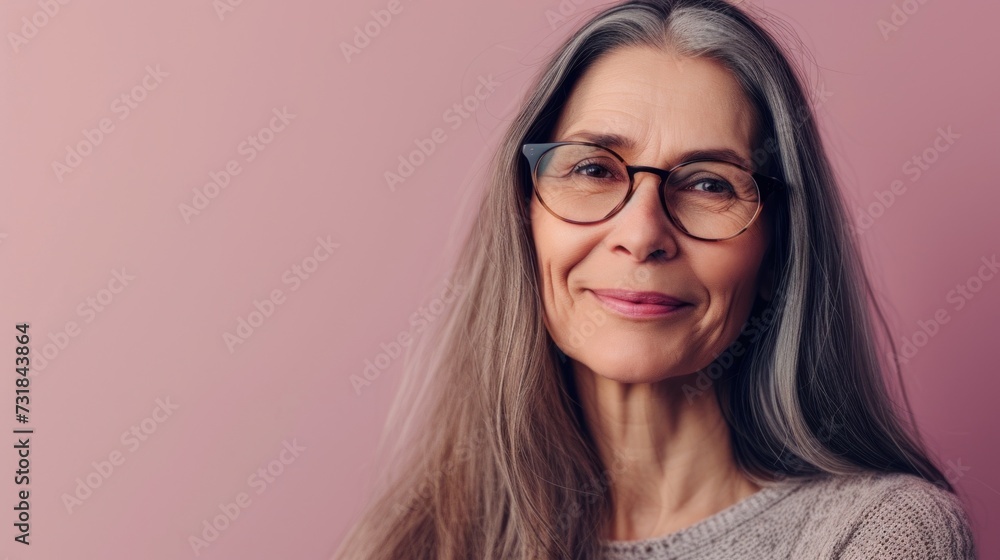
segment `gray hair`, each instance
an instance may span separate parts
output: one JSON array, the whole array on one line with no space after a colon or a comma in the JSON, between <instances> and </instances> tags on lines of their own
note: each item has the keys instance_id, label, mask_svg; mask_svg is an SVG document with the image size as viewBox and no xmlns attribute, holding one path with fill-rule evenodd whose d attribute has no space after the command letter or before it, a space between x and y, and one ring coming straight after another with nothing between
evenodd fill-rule
<instances>
[{"instance_id":1,"label":"gray hair","mask_svg":"<svg viewBox=\"0 0 1000 560\"><path fill-rule=\"evenodd\" d=\"M598 57L620 47L643 45L664 48L685 56L710 58L730 69L756 110L759 128L755 158L789 186L771 214L776 236L769 261L778 273L777 297L766 311L759 304L754 314L773 313L769 328L734 369L718 381L717 394L731 429L737 461L749 474L765 477L823 472L844 474L866 469L912 473L952 490L950 484L923 452L914 425L905 430L896 415L882 373L890 365L881 360L871 308L889 345L892 340L861 261L837 183L824 152L813 115L799 78L775 41L743 11L721 0L636 0L611 8L594 18L569 40L539 81L542 86L528 102L513 128L524 130L523 137L509 136L503 147L512 151L522 142L546 142L570 87ZM530 181L520 181L530 197Z\"/></svg>"},{"instance_id":2,"label":"gray hair","mask_svg":"<svg viewBox=\"0 0 1000 560\"><path fill-rule=\"evenodd\" d=\"M570 37L546 65L498 147L477 221L460 253L453 281L465 287L434 335L420 339L416 358L408 363L397 407L391 416L407 423L408 455L399 454L399 476L388 486L345 541L340 558L592 558L598 551L598 529L612 511L607 479L614 466L603 465L584 424L568 367L546 331L528 217L532 181L519 150L523 143L547 142L572 87L597 58L618 48L645 45L720 62L736 77L757 115L756 163L788 186L768 210L774 236L763 266L772 266L778 282L772 301L757 300L751 317L765 317L747 348L712 383L730 430L736 463L753 480L873 471L912 473L952 491L950 483L924 452L915 425L902 423L882 375L899 361L881 361L880 344L893 344L847 224L847 215L799 77L771 34L740 9L720 0L634 0L603 10ZM424 429L413 429L417 409ZM410 386L421 375L426 376L418 390ZM738 340L751 336L746 327Z\"/></svg>"}]
</instances>

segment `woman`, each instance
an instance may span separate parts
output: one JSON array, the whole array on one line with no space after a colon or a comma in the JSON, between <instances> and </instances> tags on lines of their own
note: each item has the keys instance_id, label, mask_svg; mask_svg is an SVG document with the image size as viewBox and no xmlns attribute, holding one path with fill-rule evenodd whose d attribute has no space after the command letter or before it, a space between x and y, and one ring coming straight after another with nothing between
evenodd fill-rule
<instances>
[{"instance_id":1,"label":"woman","mask_svg":"<svg viewBox=\"0 0 1000 560\"><path fill-rule=\"evenodd\" d=\"M455 274L463 289L446 324L412 364L412 372L429 372L425 386L404 386L401 397L416 407L398 420L409 431L397 476L348 537L339 558L974 558L967 517L949 482L923 450L914 429L898 419L882 376L884 365L869 309L878 310L847 226L844 208L799 80L774 40L741 10L718 0L645 0L616 5L591 19L555 53L498 148L491 183Z\"/></svg>"}]
</instances>

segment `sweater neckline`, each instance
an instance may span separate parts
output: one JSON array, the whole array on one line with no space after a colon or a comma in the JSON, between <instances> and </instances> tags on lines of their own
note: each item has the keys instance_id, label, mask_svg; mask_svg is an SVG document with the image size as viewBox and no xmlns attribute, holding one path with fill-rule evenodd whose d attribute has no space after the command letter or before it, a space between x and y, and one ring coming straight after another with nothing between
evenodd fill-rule
<instances>
[{"instance_id":1,"label":"sweater neckline","mask_svg":"<svg viewBox=\"0 0 1000 560\"><path fill-rule=\"evenodd\" d=\"M720 537L756 516L802 486L804 479L786 479L768 483L755 493L724 509L688 527L662 536L639 540L601 540L601 547L604 552L629 555L639 553L645 554L670 552L674 556L695 550Z\"/></svg>"}]
</instances>

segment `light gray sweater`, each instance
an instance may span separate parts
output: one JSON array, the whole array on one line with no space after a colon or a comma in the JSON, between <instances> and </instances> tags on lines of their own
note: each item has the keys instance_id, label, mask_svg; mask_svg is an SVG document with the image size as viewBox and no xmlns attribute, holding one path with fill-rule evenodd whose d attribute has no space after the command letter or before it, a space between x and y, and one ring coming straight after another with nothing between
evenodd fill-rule
<instances>
[{"instance_id":1,"label":"light gray sweater","mask_svg":"<svg viewBox=\"0 0 1000 560\"><path fill-rule=\"evenodd\" d=\"M959 499L952 494L918 477L904 474L868 474L851 476L822 476L806 480L790 480L774 483L724 510L684 529L661 537L637 541L606 541L602 543L604 558L608 560L677 560L834 559L847 560L892 559L927 560L976 559L976 554L968 517Z\"/></svg>"}]
</instances>

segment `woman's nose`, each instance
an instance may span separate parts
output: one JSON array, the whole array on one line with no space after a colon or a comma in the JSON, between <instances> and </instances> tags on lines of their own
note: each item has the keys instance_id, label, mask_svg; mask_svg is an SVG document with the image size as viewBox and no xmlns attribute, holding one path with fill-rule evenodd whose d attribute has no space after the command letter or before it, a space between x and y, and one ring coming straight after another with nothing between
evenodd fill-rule
<instances>
[{"instance_id":1,"label":"woman's nose","mask_svg":"<svg viewBox=\"0 0 1000 560\"><path fill-rule=\"evenodd\" d=\"M641 261L654 254L664 253L668 257L672 257L677 251L676 236L683 235L673 224L664 210L659 193L661 180L658 175L646 172L635 172L633 193L625 205L613 219L615 226L612 239L616 248L620 247Z\"/></svg>"}]
</instances>

